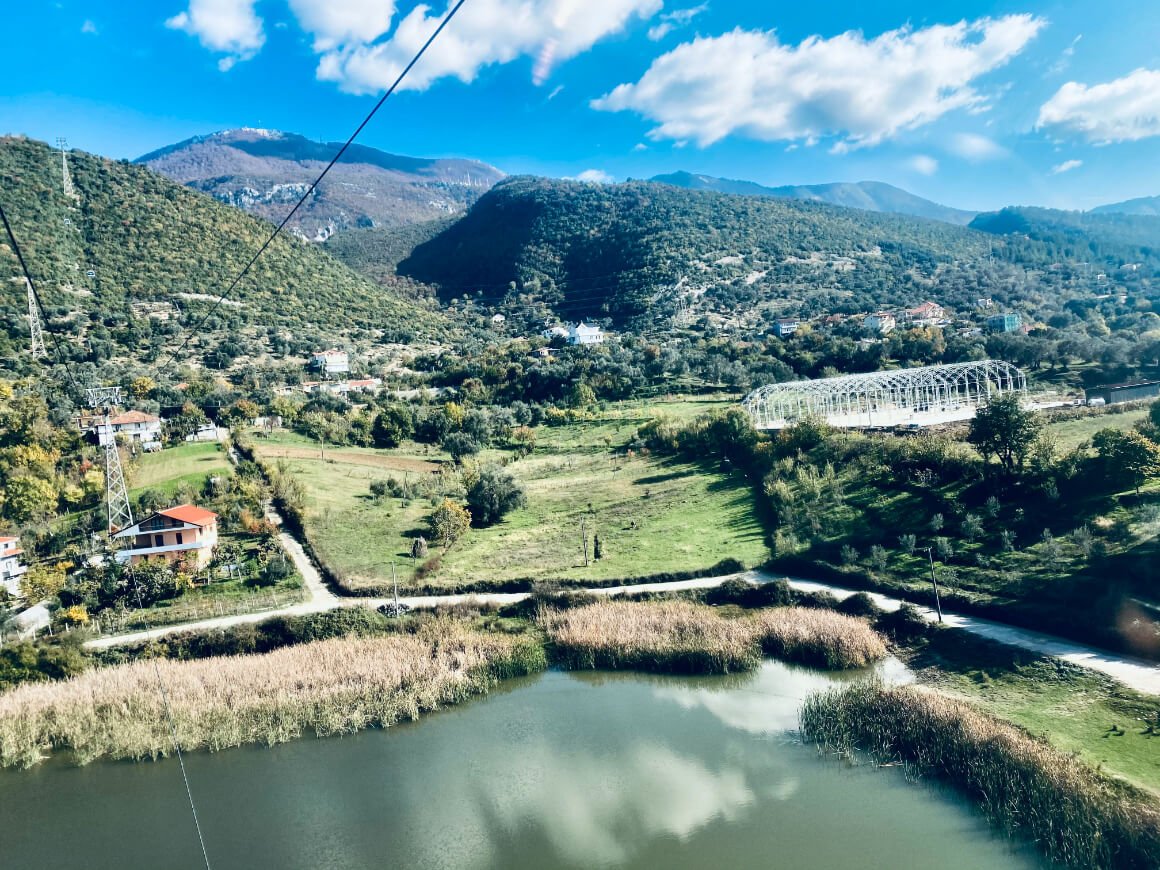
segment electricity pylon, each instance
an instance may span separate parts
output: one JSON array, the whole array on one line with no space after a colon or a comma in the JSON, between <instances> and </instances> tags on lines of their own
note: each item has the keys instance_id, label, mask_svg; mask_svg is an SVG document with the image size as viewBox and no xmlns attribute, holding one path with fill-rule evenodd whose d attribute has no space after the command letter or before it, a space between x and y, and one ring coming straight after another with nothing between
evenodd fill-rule
<instances>
[{"instance_id":1,"label":"electricity pylon","mask_svg":"<svg viewBox=\"0 0 1160 870\"><path fill-rule=\"evenodd\" d=\"M109 533L134 525L121 463L119 451L111 424L111 410L120 403L121 391L119 387L88 388L87 393L90 406L104 411L103 420L103 429L98 429L98 440L104 439L105 457L106 494L108 517L108 529Z\"/></svg>"},{"instance_id":2,"label":"electricity pylon","mask_svg":"<svg viewBox=\"0 0 1160 870\"><path fill-rule=\"evenodd\" d=\"M31 341L31 353L34 358L39 358L47 356L42 324L39 312L39 308L31 282L25 278L27 290L28 313Z\"/></svg>"},{"instance_id":3,"label":"electricity pylon","mask_svg":"<svg viewBox=\"0 0 1160 870\"><path fill-rule=\"evenodd\" d=\"M67 140L62 137L57 137L56 143L61 155L62 181L63 192L66 197L75 200L79 199L72 181L67 162Z\"/></svg>"}]
</instances>

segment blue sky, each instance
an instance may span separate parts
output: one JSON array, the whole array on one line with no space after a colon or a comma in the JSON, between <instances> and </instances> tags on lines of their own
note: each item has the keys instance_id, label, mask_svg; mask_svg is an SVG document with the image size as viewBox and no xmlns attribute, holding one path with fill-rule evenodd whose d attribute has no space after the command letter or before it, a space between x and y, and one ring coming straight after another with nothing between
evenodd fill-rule
<instances>
[{"instance_id":1,"label":"blue sky","mask_svg":"<svg viewBox=\"0 0 1160 870\"><path fill-rule=\"evenodd\" d=\"M401 154L478 157L508 172L621 179L682 169L773 184L880 179L953 206L982 209L1015 203L1077 208L1160 192L1160 9L1155 0L1036 2L744 2L736 0L468 0L461 14L359 141ZM430 9L404 0L165 0L142 2L28 1L6 11L8 73L0 84L0 130L50 140L65 135L74 147L128 159L192 135L238 126L263 126L331 140L345 138L447 6L434 0Z\"/></svg>"}]
</instances>

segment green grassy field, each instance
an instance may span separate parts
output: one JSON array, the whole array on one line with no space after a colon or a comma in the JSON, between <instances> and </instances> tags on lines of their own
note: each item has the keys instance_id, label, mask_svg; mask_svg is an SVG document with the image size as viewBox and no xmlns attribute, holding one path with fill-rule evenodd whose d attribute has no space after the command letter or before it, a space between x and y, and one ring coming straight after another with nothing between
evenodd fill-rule
<instances>
[{"instance_id":1,"label":"green grassy field","mask_svg":"<svg viewBox=\"0 0 1160 870\"><path fill-rule=\"evenodd\" d=\"M473 529L444 555L423 582L450 587L471 582L529 579L579 582L637 578L672 572L704 570L729 557L754 566L768 557L749 486L742 478L701 467L623 451L640 424L658 414L686 417L725 405L725 401L676 401L614 405L593 421L538 429L535 453L507 467L526 487L528 504L491 529ZM352 586L379 586L390 580L391 562L396 561L402 583L413 583L415 570L408 553L413 536L424 532L425 521L439 495L427 463L446 462L445 456L412 444L389 451L350 448L328 449L325 461L309 443L290 437L254 440L258 453L270 461L282 460L307 488L307 531L319 555ZM415 489L427 477L423 496L374 500L369 495L370 482L392 478ZM592 534L600 534L604 558L591 562ZM511 454L489 449L480 456L481 463L496 462ZM582 522L588 536L590 564L585 568L581 540Z\"/></svg>"},{"instance_id":2,"label":"green grassy field","mask_svg":"<svg viewBox=\"0 0 1160 870\"><path fill-rule=\"evenodd\" d=\"M1148 416L1148 411L1145 407L1118 413L1103 413L1077 419L1054 422L1050 422L1050 416L1046 417L1047 422L1046 431L1054 437L1060 450L1071 450L1082 442L1090 439L1097 432L1103 429L1111 428L1123 431L1133 428L1136 424Z\"/></svg>"},{"instance_id":3,"label":"green grassy field","mask_svg":"<svg viewBox=\"0 0 1160 870\"><path fill-rule=\"evenodd\" d=\"M131 493L135 494L146 488L156 489L167 494L173 493L183 482L199 488L207 476L228 473L230 466L222 445L215 443L190 443L168 448L156 453L141 455L131 481Z\"/></svg>"},{"instance_id":4,"label":"green grassy field","mask_svg":"<svg viewBox=\"0 0 1160 870\"><path fill-rule=\"evenodd\" d=\"M909 664L918 669L921 681L978 703L991 712L1048 739L1061 750L1076 753L1086 761L1160 796L1160 699L1132 692L1109 678L1064 663L975 638L958 631L936 632L929 644L912 658Z\"/></svg>"}]
</instances>

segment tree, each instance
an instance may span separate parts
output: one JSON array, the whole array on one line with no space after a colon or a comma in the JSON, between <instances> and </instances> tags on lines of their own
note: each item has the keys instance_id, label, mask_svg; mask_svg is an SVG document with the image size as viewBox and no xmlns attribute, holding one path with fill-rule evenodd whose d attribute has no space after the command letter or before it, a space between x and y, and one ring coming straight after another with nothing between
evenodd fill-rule
<instances>
[{"instance_id":1,"label":"tree","mask_svg":"<svg viewBox=\"0 0 1160 870\"><path fill-rule=\"evenodd\" d=\"M410 550L410 554L413 559L420 559L425 558L428 554L428 545L426 539L422 536L418 536L412 543Z\"/></svg>"},{"instance_id":2,"label":"tree","mask_svg":"<svg viewBox=\"0 0 1160 870\"><path fill-rule=\"evenodd\" d=\"M480 445L466 433L459 431L454 431L447 435L443 442L443 446L457 463L462 462L463 458L477 454L480 449Z\"/></svg>"},{"instance_id":3,"label":"tree","mask_svg":"<svg viewBox=\"0 0 1160 870\"><path fill-rule=\"evenodd\" d=\"M898 537L900 547L908 556L913 554L916 548L917 542L917 537L913 534L905 534Z\"/></svg>"},{"instance_id":4,"label":"tree","mask_svg":"<svg viewBox=\"0 0 1160 870\"><path fill-rule=\"evenodd\" d=\"M398 404L392 404L383 409L375 418L371 433L374 445L380 448L395 448L414 433L414 416L411 411L406 405Z\"/></svg>"},{"instance_id":5,"label":"tree","mask_svg":"<svg viewBox=\"0 0 1160 870\"><path fill-rule=\"evenodd\" d=\"M132 380L130 384L129 391L132 397L138 401L151 398L157 388L157 384L151 377L145 376L141 376Z\"/></svg>"},{"instance_id":6,"label":"tree","mask_svg":"<svg viewBox=\"0 0 1160 870\"><path fill-rule=\"evenodd\" d=\"M481 470L479 474L467 491L467 503L472 516L480 527L490 526L499 521L510 511L526 504L526 496L524 490L510 473L500 468L492 466Z\"/></svg>"},{"instance_id":7,"label":"tree","mask_svg":"<svg viewBox=\"0 0 1160 870\"><path fill-rule=\"evenodd\" d=\"M932 533L936 533L942 530L945 523L944 517L942 513L935 513L931 518L929 522L929 527Z\"/></svg>"},{"instance_id":8,"label":"tree","mask_svg":"<svg viewBox=\"0 0 1160 870\"><path fill-rule=\"evenodd\" d=\"M208 423L208 419L202 409L190 402L185 402L178 414L164 420L166 439L172 443L180 443L188 436L193 434L202 426Z\"/></svg>"},{"instance_id":9,"label":"tree","mask_svg":"<svg viewBox=\"0 0 1160 870\"><path fill-rule=\"evenodd\" d=\"M997 457L1006 473L1013 474L1017 469L1021 469L1028 454L1040 433L1041 425L1035 413L1023 409L1018 393L1008 393L991 399L988 403L979 409L970 424L967 440L978 450L986 463L993 456Z\"/></svg>"},{"instance_id":10,"label":"tree","mask_svg":"<svg viewBox=\"0 0 1160 870\"><path fill-rule=\"evenodd\" d=\"M871 547L868 558L868 562L872 569L879 572L883 571L887 567L888 561L888 551L883 547L876 544Z\"/></svg>"},{"instance_id":11,"label":"tree","mask_svg":"<svg viewBox=\"0 0 1160 870\"><path fill-rule=\"evenodd\" d=\"M472 516L469 511L446 497L430 516L428 522L433 540L448 548L463 536L470 528Z\"/></svg>"},{"instance_id":12,"label":"tree","mask_svg":"<svg viewBox=\"0 0 1160 870\"><path fill-rule=\"evenodd\" d=\"M589 385L581 381L576 383L569 392L568 403L571 408L582 409L590 407L596 403L597 399L594 391Z\"/></svg>"},{"instance_id":13,"label":"tree","mask_svg":"<svg viewBox=\"0 0 1160 870\"><path fill-rule=\"evenodd\" d=\"M1137 431L1122 432L1109 428L1097 432L1092 439L1092 445L1095 449L1109 479L1119 484L1133 486L1138 496L1141 485L1154 476L1160 474L1160 447Z\"/></svg>"},{"instance_id":14,"label":"tree","mask_svg":"<svg viewBox=\"0 0 1160 870\"><path fill-rule=\"evenodd\" d=\"M961 533L963 538L969 543L973 543L978 536L983 533L983 524L980 517L975 514L967 513L961 524Z\"/></svg>"},{"instance_id":15,"label":"tree","mask_svg":"<svg viewBox=\"0 0 1160 870\"><path fill-rule=\"evenodd\" d=\"M254 402L248 399L239 399L226 409L223 415L223 419L226 425L233 427L250 423L260 414L260 407Z\"/></svg>"},{"instance_id":16,"label":"tree","mask_svg":"<svg viewBox=\"0 0 1160 870\"><path fill-rule=\"evenodd\" d=\"M598 561L603 558L604 552L603 542L598 533L594 533L593 544L593 557L594 561Z\"/></svg>"},{"instance_id":17,"label":"tree","mask_svg":"<svg viewBox=\"0 0 1160 870\"><path fill-rule=\"evenodd\" d=\"M35 565L29 568L20 583L21 594L28 603L33 604L56 597L64 587L66 573L71 564L66 562L60 562L53 565Z\"/></svg>"},{"instance_id":18,"label":"tree","mask_svg":"<svg viewBox=\"0 0 1160 870\"><path fill-rule=\"evenodd\" d=\"M46 516L55 510L58 499L58 494L52 482L43 478L29 475L22 475L6 482L7 491L3 506L5 514L17 523L26 523Z\"/></svg>"},{"instance_id":19,"label":"tree","mask_svg":"<svg viewBox=\"0 0 1160 870\"><path fill-rule=\"evenodd\" d=\"M521 458L528 456L534 451L536 444L536 435L534 430L526 426L519 426L512 431L511 436L511 442L515 447L517 455Z\"/></svg>"}]
</instances>

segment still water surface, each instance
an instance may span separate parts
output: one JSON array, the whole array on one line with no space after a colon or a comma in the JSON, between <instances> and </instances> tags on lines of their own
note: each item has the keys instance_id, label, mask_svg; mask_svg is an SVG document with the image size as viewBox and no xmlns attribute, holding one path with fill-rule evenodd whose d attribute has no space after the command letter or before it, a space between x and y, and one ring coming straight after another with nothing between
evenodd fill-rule
<instances>
[{"instance_id":1,"label":"still water surface","mask_svg":"<svg viewBox=\"0 0 1160 870\"><path fill-rule=\"evenodd\" d=\"M185 758L213 865L218 870L237 868L674 868L858 868L1028 868L1041 866L1031 851L992 834L982 818L946 791L906 781L899 768L852 767L820 756L791 735L801 697L835 678L769 661L756 674L722 678L651 677L633 674L548 674L507 683L487 697L400 727L337 739L307 739L278 747L191 754ZM158 763L101 763L82 768L55 762L24 772L0 772L0 865L6 868L198 868L201 861L177 764L172 760Z\"/></svg>"}]
</instances>

